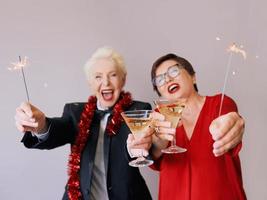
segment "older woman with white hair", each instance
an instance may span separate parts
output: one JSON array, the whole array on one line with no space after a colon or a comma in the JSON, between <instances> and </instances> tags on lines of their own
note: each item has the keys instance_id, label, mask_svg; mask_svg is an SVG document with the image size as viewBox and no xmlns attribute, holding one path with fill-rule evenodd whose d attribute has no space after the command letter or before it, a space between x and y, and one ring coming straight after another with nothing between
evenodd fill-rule
<instances>
[{"instance_id":1,"label":"older woman with white hair","mask_svg":"<svg viewBox=\"0 0 267 200\"><path fill-rule=\"evenodd\" d=\"M29 103L23 102L16 110L16 126L20 131L25 133L22 141L27 148L48 149L52 149L67 144L71 144L71 152L69 157L68 170L69 178L63 198L63 200L76 200L81 199L100 200L150 200L151 196L144 180L140 173L138 168L129 167L128 162L127 151L125 145L129 130L121 118L121 112L126 110L147 109L151 109L150 104L132 100L131 93L123 91L127 73L124 62L120 54L108 47L104 47L97 50L92 56L86 64L84 69L93 95L88 98L88 102L80 103L70 103L65 105L62 117L54 118L50 118L37 108Z\"/></svg>"}]
</instances>

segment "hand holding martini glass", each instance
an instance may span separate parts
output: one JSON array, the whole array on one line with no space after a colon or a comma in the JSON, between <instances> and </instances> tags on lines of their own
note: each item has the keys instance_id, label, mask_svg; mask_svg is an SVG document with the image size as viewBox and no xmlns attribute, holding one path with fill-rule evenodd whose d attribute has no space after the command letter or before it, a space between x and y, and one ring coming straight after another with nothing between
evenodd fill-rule
<instances>
[{"instance_id":1,"label":"hand holding martini glass","mask_svg":"<svg viewBox=\"0 0 267 200\"><path fill-rule=\"evenodd\" d=\"M181 99L183 100L172 101L165 99L158 99L160 100L155 100L154 102L158 110L161 114L165 116L165 120L171 122L171 128L175 128L177 127L182 115L182 113L185 107L185 100ZM160 150L164 153L170 153L168 154L177 153L182 153L186 151L186 149L178 146L176 144L176 137L174 134L171 144L172 145L165 149ZM156 126L156 131L158 131L157 128Z\"/></svg>"},{"instance_id":2,"label":"hand holding martini glass","mask_svg":"<svg viewBox=\"0 0 267 200\"><path fill-rule=\"evenodd\" d=\"M151 113L154 111L150 110L134 110L130 111L126 111L121 113L122 116L132 133L135 139L140 139L143 137L145 137L147 130L151 124L152 122L152 118ZM137 167L141 167L148 166L154 163L152 162L154 161L146 159L143 155L141 157L140 155L137 159L130 162L129 163L130 166Z\"/></svg>"}]
</instances>

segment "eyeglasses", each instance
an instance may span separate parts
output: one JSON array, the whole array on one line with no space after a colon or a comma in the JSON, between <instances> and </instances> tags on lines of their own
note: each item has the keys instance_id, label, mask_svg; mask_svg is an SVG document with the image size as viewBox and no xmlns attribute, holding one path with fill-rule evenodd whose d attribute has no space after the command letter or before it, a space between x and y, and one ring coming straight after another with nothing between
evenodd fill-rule
<instances>
[{"instance_id":1,"label":"eyeglasses","mask_svg":"<svg viewBox=\"0 0 267 200\"><path fill-rule=\"evenodd\" d=\"M167 72L164 73L157 76L153 78L153 81L152 79L154 85L158 87L163 86L166 82L166 75L168 75L168 77L173 78L177 77L180 73L180 68L181 70L182 66L178 64L175 65L171 66L170 66L167 71Z\"/></svg>"}]
</instances>

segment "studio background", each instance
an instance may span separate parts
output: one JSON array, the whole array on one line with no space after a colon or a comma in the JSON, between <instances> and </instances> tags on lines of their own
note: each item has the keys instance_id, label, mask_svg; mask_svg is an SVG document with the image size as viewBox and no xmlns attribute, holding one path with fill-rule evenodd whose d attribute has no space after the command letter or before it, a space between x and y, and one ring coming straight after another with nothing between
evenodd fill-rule
<instances>
[{"instance_id":1,"label":"studio background","mask_svg":"<svg viewBox=\"0 0 267 200\"><path fill-rule=\"evenodd\" d=\"M0 120L1 124L0 143L0 199L7 200L54 200L61 199L67 178L67 162L69 151L69 145L51 151L27 150L20 142L22 134L17 131L14 124L15 109L21 102L26 100L26 95L20 70L11 72L7 70L11 62L18 62L18 55L29 57L30 64L25 71L31 102L40 108L49 116L61 116L64 103L69 102L86 101L90 94L83 70L83 66L89 57L98 47L107 45L116 49L124 56L128 69L127 85L125 89L131 91L135 99L151 102L158 96L152 91L150 79L150 69L154 60L165 53L173 52L188 59L194 66L197 77L197 83L201 94L210 95L221 92L227 65L229 54L226 49L233 42L242 45L247 54L247 60L242 59L241 54L234 54L232 60L229 80L225 91L238 103L240 113L246 121L246 128L243 140L243 148L240 155L242 164L244 185L248 199L257 200L267 200L267 182L266 139L267 83L266 79L267 25L266 2L262 0L227 0L223 1L205 0L201 1L155 0L132 1L128 0L48 0L44 1L34 0L0 0L0 89L1 93L0 104ZM158 173L148 168L141 168L142 172L148 184L154 199L157 199L158 183Z\"/></svg>"}]
</instances>

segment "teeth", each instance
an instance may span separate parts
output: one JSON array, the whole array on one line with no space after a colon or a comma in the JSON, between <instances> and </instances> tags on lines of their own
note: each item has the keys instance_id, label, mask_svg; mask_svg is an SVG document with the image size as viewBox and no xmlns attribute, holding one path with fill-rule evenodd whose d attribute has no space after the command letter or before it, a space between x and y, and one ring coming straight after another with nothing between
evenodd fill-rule
<instances>
[{"instance_id":1,"label":"teeth","mask_svg":"<svg viewBox=\"0 0 267 200\"><path fill-rule=\"evenodd\" d=\"M112 90L103 90L102 93L105 94L112 93Z\"/></svg>"},{"instance_id":2,"label":"teeth","mask_svg":"<svg viewBox=\"0 0 267 200\"><path fill-rule=\"evenodd\" d=\"M176 88L178 87L176 85L172 85L169 89L171 91Z\"/></svg>"}]
</instances>

